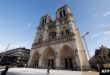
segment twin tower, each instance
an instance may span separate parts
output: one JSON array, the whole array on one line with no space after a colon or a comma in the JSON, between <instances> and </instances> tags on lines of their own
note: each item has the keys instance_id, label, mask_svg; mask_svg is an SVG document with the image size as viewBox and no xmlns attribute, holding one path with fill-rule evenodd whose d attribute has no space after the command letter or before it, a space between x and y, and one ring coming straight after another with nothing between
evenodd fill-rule
<instances>
[{"instance_id":1,"label":"twin tower","mask_svg":"<svg viewBox=\"0 0 110 75\"><path fill-rule=\"evenodd\" d=\"M30 55L28 63L28 67L45 68L49 67L55 69L63 69L80 70L88 70L90 69L90 65L87 59L86 51L85 51L80 35L77 27L74 20L72 13L67 5L66 5L62 7L58 9L57 8L56 15L56 20L52 20L50 16L51 15L46 15L40 18L40 24L37 28L37 32L35 38L35 39L32 46Z\"/></svg>"}]
</instances>

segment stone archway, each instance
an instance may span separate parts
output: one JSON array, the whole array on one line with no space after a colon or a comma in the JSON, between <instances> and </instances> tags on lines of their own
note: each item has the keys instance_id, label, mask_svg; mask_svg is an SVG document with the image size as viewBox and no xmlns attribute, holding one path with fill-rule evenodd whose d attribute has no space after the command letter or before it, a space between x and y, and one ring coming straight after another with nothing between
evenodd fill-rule
<instances>
[{"instance_id":1,"label":"stone archway","mask_svg":"<svg viewBox=\"0 0 110 75\"><path fill-rule=\"evenodd\" d=\"M63 69L72 69L73 71L74 67L75 59L74 50L69 46L65 45L61 48L60 53L60 64Z\"/></svg>"},{"instance_id":2,"label":"stone archway","mask_svg":"<svg viewBox=\"0 0 110 75\"><path fill-rule=\"evenodd\" d=\"M48 68L46 67L54 68L55 66L55 54L54 50L50 47L48 47L44 50L43 54L42 63L43 63L43 67Z\"/></svg>"},{"instance_id":3,"label":"stone archway","mask_svg":"<svg viewBox=\"0 0 110 75\"><path fill-rule=\"evenodd\" d=\"M39 53L36 51L35 51L32 56L32 63L34 66L34 67L38 68L39 64Z\"/></svg>"}]
</instances>

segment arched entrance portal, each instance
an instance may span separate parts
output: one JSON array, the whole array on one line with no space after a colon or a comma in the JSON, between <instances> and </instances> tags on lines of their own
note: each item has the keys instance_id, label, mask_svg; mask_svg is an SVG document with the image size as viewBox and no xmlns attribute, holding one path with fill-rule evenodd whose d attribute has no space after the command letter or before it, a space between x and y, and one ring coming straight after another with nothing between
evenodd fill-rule
<instances>
[{"instance_id":1,"label":"arched entrance portal","mask_svg":"<svg viewBox=\"0 0 110 75\"><path fill-rule=\"evenodd\" d=\"M55 64L54 61L55 63L55 54L54 50L50 47L46 48L46 49L43 54L43 63L46 69L46 67L54 68Z\"/></svg>"},{"instance_id":2,"label":"arched entrance portal","mask_svg":"<svg viewBox=\"0 0 110 75\"><path fill-rule=\"evenodd\" d=\"M74 54L72 53L74 53L71 47L70 47L66 45L64 45L60 51L60 63L62 66L62 68L67 69L73 69L73 62L75 59L74 58Z\"/></svg>"},{"instance_id":3,"label":"arched entrance portal","mask_svg":"<svg viewBox=\"0 0 110 75\"><path fill-rule=\"evenodd\" d=\"M36 50L33 54L32 59L33 57L32 62L33 66L34 64L34 67L38 68L39 62L39 54Z\"/></svg>"}]
</instances>

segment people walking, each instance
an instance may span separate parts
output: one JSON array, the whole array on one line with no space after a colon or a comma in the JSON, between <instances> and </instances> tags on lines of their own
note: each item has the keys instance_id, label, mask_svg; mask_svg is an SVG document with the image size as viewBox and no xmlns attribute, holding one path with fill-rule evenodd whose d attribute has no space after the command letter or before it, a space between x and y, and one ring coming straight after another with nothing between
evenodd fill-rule
<instances>
[{"instance_id":1,"label":"people walking","mask_svg":"<svg viewBox=\"0 0 110 75\"><path fill-rule=\"evenodd\" d=\"M25 69L27 66L27 64L24 64Z\"/></svg>"},{"instance_id":2,"label":"people walking","mask_svg":"<svg viewBox=\"0 0 110 75\"><path fill-rule=\"evenodd\" d=\"M6 75L9 68L8 64L7 66L6 64L5 70L2 71L1 75Z\"/></svg>"},{"instance_id":3,"label":"people walking","mask_svg":"<svg viewBox=\"0 0 110 75\"><path fill-rule=\"evenodd\" d=\"M51 73L50 72L50 67L47 67L47 74Z\"/></svg>"}]
</instances>

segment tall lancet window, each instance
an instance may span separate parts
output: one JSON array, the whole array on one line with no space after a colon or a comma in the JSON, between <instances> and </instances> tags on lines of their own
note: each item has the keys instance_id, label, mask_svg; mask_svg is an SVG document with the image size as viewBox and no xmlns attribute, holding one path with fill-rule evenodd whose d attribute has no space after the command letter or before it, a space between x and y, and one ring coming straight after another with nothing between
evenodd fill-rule
<instances>
[{"instance_id":1,"label":"tall lancet window","mask_svg":"<svg viewBox=\"0 0 110 75\"><path fill-rule=\"evenodd\" d=\"M44 24L44 18L42 21L42 27Z\"/></svg>"},{"instance_id":2,"label":"tall lancet window","mask_svg":"<svg viewBox=\"0 0 110 75\"><path fill-rule=\"evenodd\" d=\"M66 16L66 13L64 8L63 11L63 17Z\"/></svg>"},{"instance_id":3,"label":"tall lancet window","mask_svg":"<svg viewBox=\"0 0 110 75\"><path fill-rule=\"evenodd\" d=\"M63 16L62 11L60 11L60 18L64 17Z\"/></svg>"},{"instance_id":4,"label":"tall lancet window","mask_svg":"<svg viewBox=\"0 0 110 75\"><path fill-rule=\"evenodd\" d=\"M44 20L46 25L46 18Z\"/></svg>"}]
</instances>

